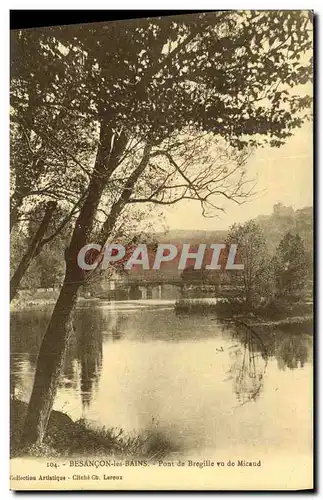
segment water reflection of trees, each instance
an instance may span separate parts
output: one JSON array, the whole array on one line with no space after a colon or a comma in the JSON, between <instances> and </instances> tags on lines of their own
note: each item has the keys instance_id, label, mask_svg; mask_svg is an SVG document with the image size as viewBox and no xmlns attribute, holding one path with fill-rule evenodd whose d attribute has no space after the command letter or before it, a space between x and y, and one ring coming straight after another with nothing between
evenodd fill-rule
<instances>
[{"instance_id":1,"label":"water reflection of trees","mask_svg":"<svg viewBox=\"0 0 323 500\"><path fill-rule=\"evenodd\" d=\"M313 340L311 335L297 332L292 329L288 330L270 326L259 325L255 326L246 324L241 322L227 321L223 321L222 327L224 331L229 332L230 337L234 340L238 341L230 350L230 355L233 361L228 373L230 379L232 379L234 391L240 403L245 403L258 398L261 392L267 365L268 359L272 358L276 358L279 370L302 368L311 359Z\"/></svg>"},{"instance_id":2,"label":"water reflection of trees","mask_svg":"<svg viewBox=\"0 0 323 500\"><path fill-rule=\"evenodd\" d=\"M112 342L119 340L122 336L120 328L120 323L121 319L118 315L99 308L87 308L78 311L75 317L76 343L73 358L76 359L79 371L79 382L83 409L89 407L94 393L98 387L102 368L103 346L103 336L107 341L108 337Z\"/></svg>"},{"instance_id":3,"label":"water reflection of trees","mask_svg":"<svg viewBox=\"0 0 323 500\"><path fill-rule=\"evenodd\" d=\"M71 336L64 361L62 378L59 383L60 387L67 389L71 388L81 393L83 409L89 405L94 392L98 385L102 367L103 336L113 342L118 341L122 336L120 325L121 318L115 314L99 308L90 307L76 310L74 317L75 334ZM15 394L21 385L21 377L22 363L27 363L32 374L34 371L43 334L50 318L49 311L30 311L12 315L11 322L10 393Z\"/></svg>"},{"instance_id":4,"label":"water reflection of trees","mask_svg":"<svg viewBox=\"0 0 323 500\"><path fill-rule=\"evenodd\" d=\"M94 391L98 385L102 367L102 352L103 338L102 331L104 319L100 310L86 310L86 314L83 313L76 323L76 337L77 341L76 350L76 355L80 371L80 388L83 408L89 406Z\"/></svg>"},{"instance_id":5,"label":"water reflection of trees","mask_svg":"<svg viewBox=\"0 0 323 500\"><path fill-rule=\"evenodd\" d=\"M14 396L20 396L20 389L23 384L22 373L27 370L33 371L37 360L38 353L44 332L48 323L49 317L47 311L37 311L32 314L25 312L17 312L11 314L10 323L10 394Z\"/></svg>"},{"instance_id":6,"label":"water reflection of trees","mask_svg":"<svg viewBox=\"0 0 323 500\"><path fill-rule=\"evenodd\" d=\"M31 312L19 312L11 314L10 325L10 339L11 355L27 355L31 364L35 364L37 360L39 350L43 335L46 330L50 315L47 311L35 311Z\"/></svg>"},{"instance_id":7,"label":"water reflection of trees","mask_svg":"<svg viewBox=\"0 0 323 500\"><path fill-rule=\"evenodd\" d=\"M303 366L307 363L311 356L312 350L312 338L310 335L290 334L283 336L281 334L277 336L276 343L276 356L279 369L295 369Z\"/></svg>"},{"instance_id":8,"label":"water reflection of trees","mask_svg":"<svg viewBox=\"0 0 323 500\"><path fill-rule=\"evenodd\" d=\"M18 361L18 357L17 356L12 354L10 357L10 395L13 396L17 396L17 391L18 391L21 384L21 379Z\"/></svg>"},{"instance_id":9,"label":"water reflection of trees","mask_svg":"<svg viewBox=\"0 0 323 500\"><path fill-rule=\"evenodd\" d=\"M304 328L305 332L300 330L301 326L299 325L287 325L289 328L283 327L263 326L259 327L259 333L265 346L269 358L276 358L278 367L280 370L291 369L296 369L302 367L311 360L313 339L312 336L306 333L306 328Z\"/></svg>"},{"instance_id":10,"label":"water reflection of trees","mask_svg":"<svg viewBox=\"0 0 323 500\"><path fill-rule=\"evenodd\" d=\"M228 377L233 383L233 389L240 404L244 404L248 402L256 400L259 396L262 390L264 377L267 365L268 355L261 338L254 329L249 326L242 323L231 323L229 327L227 324L224 328L230 328L233 340L238 340L239 344L234 345L230 350L230 355L233 359L232 365L227 373Z\"/></svg>"}]
</instances>

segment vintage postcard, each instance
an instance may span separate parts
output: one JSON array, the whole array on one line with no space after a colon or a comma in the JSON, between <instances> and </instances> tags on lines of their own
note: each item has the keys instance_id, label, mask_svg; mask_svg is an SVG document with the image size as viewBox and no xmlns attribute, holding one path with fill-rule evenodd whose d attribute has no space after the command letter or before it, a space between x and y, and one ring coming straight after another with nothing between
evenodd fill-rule
<instances>
[{"instance_id":1,"label":"vintage postcard","mask_svg":"<svg viewBox=\"0 0 323 500\"><path fill-rule=\"evenodd\" d=\"M305 490L313 487L313 12L295 10L227 11L156 15L128 19L11 30L10 118L11 304L10 401L11 412L10 487L14 490Z\"/></svg>"}]
</instances>

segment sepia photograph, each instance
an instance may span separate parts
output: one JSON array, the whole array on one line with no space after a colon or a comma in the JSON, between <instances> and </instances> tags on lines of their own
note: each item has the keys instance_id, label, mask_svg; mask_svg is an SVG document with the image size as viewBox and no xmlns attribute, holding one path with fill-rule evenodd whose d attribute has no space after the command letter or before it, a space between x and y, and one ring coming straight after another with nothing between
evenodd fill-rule
<instances>
[{"instance_id":1,"label":"sepia photograph","mask_svg":"<svg viewBox=\"0 0 323 500\"><path fill-rule=\"evenodd\" d=\"M200 12L131 12L132 18L109 19L80 23L71 10L66 22L10 29L10 488L14 490L285 490L313 490L313 282L314 220L313 205L313 54L314 16L311 10L220 10Z\"/></svg>"}]
</instances>

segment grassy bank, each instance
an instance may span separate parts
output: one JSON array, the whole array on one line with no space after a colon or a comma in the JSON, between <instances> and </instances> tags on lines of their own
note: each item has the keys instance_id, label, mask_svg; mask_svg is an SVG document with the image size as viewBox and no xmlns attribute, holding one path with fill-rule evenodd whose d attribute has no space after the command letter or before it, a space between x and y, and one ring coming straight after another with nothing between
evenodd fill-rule
<instances>
[{"instance_id":1,"label":"grassy bank","mask_svg":"<svg viewBox=\"0 0 323 500\"><path fill-rule=\"evenodd\" d=\"M30 293L19 296L11 301L10 308L11 312L29 310L41 310L47 307L54 306L57 300L59 293L58 289L52 292L42 293L41 295L36 293L34 294ZM80 295L77 300L79 304L89 302L89 299L93 301L98 299L91 298L87 298Z\"/></svg>"},{"instance_id":2,"label":"grassy bank","mask_svg":"<svg viewBox=\"0 0 323 500\"><path fill-rule=\"evenodd\" d=\"M59 294L59 290L57 289L55 290L20 290L17 295L12 301L10 305L11 311L18 311L28 309L38 309L55 304L57 300Z\"/></svg>"},{"instance_id":3,"label":"grassy bank","mask_svg":"<svg viewBox=\"0 0 323 500\"><path fill-rule=\"evenodd\" d=\"M163 457L172 450L171 444L156 430L149 431L134 435L125 433L120 429L93 428L84 420L74 421L67 415L58 411L52 411L43 445L26 448L21 447L21 434L27 410L27 404L17 399L11 399L10 410L10 447L11 457L23 456L56 457L87 456L114 456L120 458L143 458L150 459Z\"/></svg>"}]
</instances>

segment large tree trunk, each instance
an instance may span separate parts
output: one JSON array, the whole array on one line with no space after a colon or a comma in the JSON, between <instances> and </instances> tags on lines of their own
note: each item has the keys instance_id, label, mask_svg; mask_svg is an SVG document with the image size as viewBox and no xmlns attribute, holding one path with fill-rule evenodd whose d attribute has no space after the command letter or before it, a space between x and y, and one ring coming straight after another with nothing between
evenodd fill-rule
<instances>
[{"instance_id":1,"label":"large tree trunk","mask_svg":"<svg viewBox=\"0 0 323 500\"><path fill-rule=\"evenodd\" d=\"M32 393L29 404L22 439L23 445L37 444L41 444L43 440L56 393L66 350L70 336L73 330L72 317L72 313L77 297L77 292L80 286L80 282L68 279L64 283L39 351L37 366ZM74 273L69 272L70 279Z\"/></svg>"},{"instance_id":2,"label":"large tree trunk","mask_svg":"<svg viewBox=\"0 0 323 500\"><path fill-rule=\"evenodd\" d=\"M84 280L83 273L77 264L77 256L80 249L87 243L91 233L97 209L104 190L112 173L117 166L120 157L126 145L126 136L120 135L113 143L112 138L114 133L109 125L102 122L100 132L100 143L91 180L88 189L88 194L82 207L72 235L70 244L65 253L66 271L64 282L39 352L33 388L28 408L22 439L24 444L41 444L43 440L56 393L66 349L72 330L72 313L77 297L77 293Z\"/></svg>"},{"instance_id":3,"label":"large tree trunk","mask_svg":"<svg viewBox=\"0 0 323 500\"><path fill-rule=\"evenodd\" d=\"M10 302L15 297L19 288L20 283L26 272L32 260L37 254L38 249L41 242L47 230L52 217L53 213L56 209L57 203L53 201L48 202L44 216L33 238L32 239L26 252L22 258L14 274L11 279L10 284Z\"/></svg>"}]
</instances>

